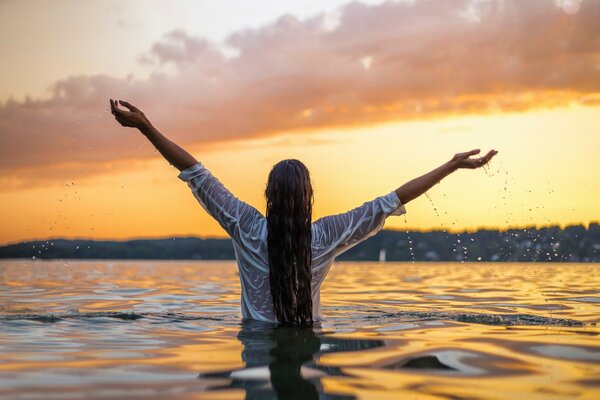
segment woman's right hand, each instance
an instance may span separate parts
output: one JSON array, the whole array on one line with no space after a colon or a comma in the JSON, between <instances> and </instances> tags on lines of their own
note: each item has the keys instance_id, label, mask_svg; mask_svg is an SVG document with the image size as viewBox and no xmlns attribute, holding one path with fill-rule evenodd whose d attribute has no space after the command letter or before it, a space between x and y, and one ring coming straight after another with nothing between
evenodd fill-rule
<instances>
[{"instance_id":1,"label":"woman's right hand","mask_svg":"<svg viewBox=\"0 0 600 400\"><path fill-rule=\"evenodd\" d=\"M127 127L133 127L142 130L149 127L151 125L149 121L141 110L126 101L120 100L116 100L110 99L111 112L115 117L115 118L122 126ZM119 108L118 104L120 104L129 110L129 111L124 110Z\"/></svg>"},{"instance_id":2,"label":"woman's right hand","mask_svg":"<svg viewBox=\"0 0 600 400\"><path fill-rule=\"evenodd\" d=\"M462 153L459 153L454 156L450 162L454 169L463 168L473 169L481 167L487 164L498 152L495 150L490 150L485 156L477 158L471 158L471 156L481 153L479 149L477 149Z\"/></svg>"}]
</instances>

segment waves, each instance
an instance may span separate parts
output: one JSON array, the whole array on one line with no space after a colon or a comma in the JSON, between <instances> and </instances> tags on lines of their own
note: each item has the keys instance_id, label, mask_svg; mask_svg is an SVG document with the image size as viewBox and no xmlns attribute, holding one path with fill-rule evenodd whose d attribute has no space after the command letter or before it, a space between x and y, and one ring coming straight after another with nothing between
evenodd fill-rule
<instances>
[{"instance_id":1,"label":"waves","mask_svg":"<svg viewBox=\"0 0 600 400\"><path fill-rule=\"evenodd\" d=\"M106 319L106 318L127 321L133 321L143 319L157 319L174 322L199 320L210 321L223 321L227 318L190 315L169 312L165 313L139 313L114 311L116 312L83 312L51 313L47 314L35 313L4 315L0 315L0 322L7 321L35 321L47 323L54 323L66 320L83 320Z\"/></svg>"},{"instance_id":2,"label":"waves","mask_svg":"<svg viewBox=\"0 0 600 400\"><path fill-rule=\"evenodd\" d=\"M383 326L401 322L438 321L452 321L464 323L503 326L550 326L573 327L584 326L583 322L571 319L546 317L528 314L499 314L477 313L443 312L411 311L382 312L377 310L370 312L362 312L360 317L346 318L342 319L350 325L360 320L374 322ZM25 313L0 315L0 322L17 321L35 321L45 323L57 323L67 320L88 320L92 322L99 319L112 319L124 321L151 320L166 323L174 323L186 321L211 321L218 322L229 321L236 316L226 315L222 316L189 314L169 312L134 312L110 311L108 312L77 312L55 313ZM326 317L322 324L328 324ZM337 324L341 320L336 320Z\"/></svg>"},{"instance_id":3,"label":"waves","mask_svg":"<svg viewBox=\"0 0 600 400\"><path fill-rule=\"evenodd\" d=\"M429 320L441 320L439 321L448 320L459 322L489 325L506 326L530 325L537 326L583 326L582 322L571 319L546 317L528 314L497 314L475 313L443 312L425 312L399 311L401 312L387 313L374 316L365 316L368 318L387 320L398 320L402 322L411 322Z\"/></svg>"}]
</instances>

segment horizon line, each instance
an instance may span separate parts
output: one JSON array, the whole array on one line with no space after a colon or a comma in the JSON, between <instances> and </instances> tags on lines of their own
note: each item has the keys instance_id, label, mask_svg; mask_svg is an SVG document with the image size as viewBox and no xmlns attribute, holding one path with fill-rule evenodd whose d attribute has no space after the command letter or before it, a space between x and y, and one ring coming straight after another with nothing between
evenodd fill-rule
<instances>
[{"instance_id":1,"label":"horizon line","mask_svg":"<svg viewBox=\"0 0 600 400\"><path fill-rule=\"evenodd\" d=\"M558 228L562 230L570 227L581 226L589 230L591 225L600 225L600 220L593 220L586 223L572 223L563 225L559 224L548 224L534 225L512 226L504 228L483 226L471 229L467 228L454 230L441 227L436 227L428 229L395 229L391 228L385 229L381 229L380 232L385 231L403 233L426 233L443 232L451 234L469 234L484 231L506 232L516 230L538 230L548 228ZM117 239L117 238L63 237L52 237L27 239L11 242L0 243L0 247L4 247L8 246L34 242L48 242L54 240L81 241L112 242L124 242L144 240L190 239L211 240L229 240L230 236L205 236L190 234L188 235L166 236L141 236Z\"/></svg>"}]
</instances>

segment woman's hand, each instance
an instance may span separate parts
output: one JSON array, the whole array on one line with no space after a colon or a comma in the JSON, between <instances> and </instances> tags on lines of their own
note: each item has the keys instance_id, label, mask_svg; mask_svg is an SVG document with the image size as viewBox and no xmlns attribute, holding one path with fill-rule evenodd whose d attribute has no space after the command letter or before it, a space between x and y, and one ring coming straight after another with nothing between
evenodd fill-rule
<instances>
[{"instance_id":1,"label":"woman's hand","mask_svg":"<svg viewBox=\"0 0 600 400\"><path fill-rule=\"evenodd\" d=\"M473 169L481 167L487 164L498 152L495 150L490 150L485 156L477 158L471 158L471 156L481 153L479 149L470 151L456 154L452 159L450 163L454 169L464 168Z\"/></svg>"},{"instance_id":2,"label":"woman's hand","mask_svg":"<svg viewBox=\"0 0 600 400\"><path fill-rule=\"evenodd\" d=\"M476 149L471 151L457 154L449 161L426 174L412 180L404 184L395 191L401 203L405 204L418 197L424 193L445 177L460 168L468 168L472 169L481 167L487 164L493 156L497 154L497 150L492 150L483 157L477 158L470 157L479 154L480 150Z\"/></svg>"},{"instance_id":3,"label":"woman's hand","mask_svg":"<svg viewBox=\"0 0 600 400\"><path fill-rule=\"evenodd\" d=\"M141 110L126 101L120 100L118 101L111 99L110 100L111 111L115 118L122 126L127 127L133 127L142 130L149 127L151 125L149 121ZM124 110L119 108L118 104L120 104L129 110L129 111Z\"/></svg>"},{"instance_id":4,"label":"woman's hand","mask_svg":"<svg viewBox=\"0 0 600 400\"><path fill-rule=\"evenodd\" d=\"M127 102L121 100L117 101L110 98L111 111L115 118L122 126L138 128L169 163L181 171L190 167L198 163L196 159L181 147L167 138L152 125L141 110ZM127 111L119 108L118 103L129 110Z\"/></svg>"}]
</instances>

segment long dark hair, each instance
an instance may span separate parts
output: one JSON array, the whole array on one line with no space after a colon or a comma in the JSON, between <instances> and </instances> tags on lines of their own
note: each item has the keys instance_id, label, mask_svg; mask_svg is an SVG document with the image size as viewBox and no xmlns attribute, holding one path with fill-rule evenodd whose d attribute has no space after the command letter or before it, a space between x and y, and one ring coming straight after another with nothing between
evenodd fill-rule
<instances>
[{"instance_id":1,"label":"long dark hair","mask_svg":"<svg viewBox=\"0 0 600 400\"><path fill-rule=\"evenodd\" d=\"M275 164L269 174L265 195L267 202L267 234L270 277L270 286L274 309L278 322L284 325L307 326L312 325L311 265L312 261L311 240L311 226L313 195L309 172L303 163L295 159L287 159Z\"/></svg>"}]
</instances>

